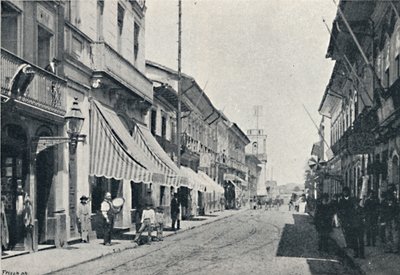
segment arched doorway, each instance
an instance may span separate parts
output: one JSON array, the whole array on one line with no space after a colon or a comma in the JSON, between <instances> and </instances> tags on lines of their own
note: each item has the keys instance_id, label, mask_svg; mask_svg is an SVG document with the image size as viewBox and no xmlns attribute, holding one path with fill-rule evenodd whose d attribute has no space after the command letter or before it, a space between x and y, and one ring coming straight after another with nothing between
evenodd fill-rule
<instances>
[{"instance_id":1,"label":"arched doorway","mask_svg":"<svg viewBox=\"0 0 400 275\"><path fill-rule=\"evenodd\" d=\"M47 224L48 218L54 216L54 202L51 198L52 186L54 174L54 151L53 146L42 151L37 155L36 162L36 180L37 184L36 191L36 218L38 221L38 243L45 243L47 240L48 232L47 234L48 229ZM37 131L37 136L52 136L51 130L47 128L42 128Z\"/></svg>"},{"instance_id":2,"label":"arched doorway","mask_svg":"<svg viewBox=\"0 0 400 275\"><path fill-rule=\"evenodd\" d=\"M24 235L23 214L23 198L24 194L27 190L26 181L28 171L27 144L27 135L25 130L20 125L14 124L7 124L2 127L1 136L1 168L2 172L1 177L1 193L4 200L5 209L9 230L9 241L8 248L13 249L19 247L23 247Z\"/></svg>"}]
</instances>

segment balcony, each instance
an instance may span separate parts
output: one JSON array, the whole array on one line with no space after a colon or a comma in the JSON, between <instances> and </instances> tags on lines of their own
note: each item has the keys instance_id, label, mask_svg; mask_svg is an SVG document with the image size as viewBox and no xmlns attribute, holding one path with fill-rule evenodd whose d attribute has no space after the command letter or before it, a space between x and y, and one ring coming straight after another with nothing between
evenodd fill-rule
<instances>
[{"instance_id":1,"label":"balcony","mask_svg":"<svg viewBox=\"0 0 400 275\"><path fill-rule=\"evenodd\" d=\"M366 131L354 130L353 128L349 128L336 143L331 146L331 148L334 154L337 155L343 152L347 152L352 155L361 154L366 154L372 152L375 144L375 138L374 134L370 131Z\"/></svg>"},{"instance_id":2,"label":"balcony","mask_svg":"<svg viewBox=\"0 0 400 275\"><path fill-rule=\"evenodd\" d=\"M129 61L124 58L117 52L104 42L96 42L92 44L93 58L93 63L92 68L94 72L93 74L94 78L98 78L102 79L104 75L108 77L108 80L133 92L148 101L152 103L153 95L153 89L152 82L133 65Z\"/></svg>"},{"instance_id":3,"label":"balcony","mask_svg":"<svg viewBox=\"0 0 400 275\"><path fill-rule=\"evenodd\" d=\"M23 95L18 95L15 100L52 113L62 116L66 113L66 81L58 76L24 60L5 49L1 48L1 70L0 74L1 92L2 96L9 98L11 96L10 83L19 66L25 64L30 65L34 72L34 78Z\"/></svg>"},{"instance_id":4,"label":"balcony","mask_svg":"<svg viewBox=\"0 0 400 275\"><path fill-rule=\"evenodd\" d=\"M174 143L170 141L165 138L156 135L155 137L157 141L161 146L164 150L166 152L169 154L171 153L176 154L178 146Z\"/></svg>"}]
</instances>

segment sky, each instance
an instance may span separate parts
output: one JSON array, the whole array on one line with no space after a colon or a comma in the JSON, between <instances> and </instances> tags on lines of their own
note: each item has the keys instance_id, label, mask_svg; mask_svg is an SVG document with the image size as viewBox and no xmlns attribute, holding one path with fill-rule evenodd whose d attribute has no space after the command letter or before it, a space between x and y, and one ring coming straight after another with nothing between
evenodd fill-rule
<instances>
[{"instance_id":1,"label":"sky","mask_svg":"<svg viewBox=\"0 0 400 275\"><path fill-rule=\"evenodd\" d=\"M243 131L257 127L252 106L262 105L262 114L259 120L259 128L263 128L267 136L268 172L266 177L275 179L280 184L304 182L304 171L310 155L312 144L318 140L317 130L305 111L303 105L308 109L315 122L319 123L321 117L318 113L318 108L335 62L325 57L329 41L329 34L322 21L322 17L331 25L336 13L336 7L331 0L182 0L182 71L187 74L193 76L217 108L223 111L232 122L236 122ZM178 11L178 0L146 0L146 59L177 69Z\"/></svg>"}]
</instances>

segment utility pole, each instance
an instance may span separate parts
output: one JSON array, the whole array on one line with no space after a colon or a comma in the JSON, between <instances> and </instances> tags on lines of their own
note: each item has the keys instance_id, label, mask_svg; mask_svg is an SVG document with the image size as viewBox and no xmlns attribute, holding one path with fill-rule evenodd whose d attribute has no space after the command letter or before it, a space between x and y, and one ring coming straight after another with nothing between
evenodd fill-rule
<instances>
[{"instance_id":1,"label":"utility pole","mask_svg":"<svg viewBox=\"0 0 400 275\"><path fill-rule=\"evenodd\" d=\"M181 163L181 130L182 126L181 113L181 102L182 92L181 77L182 79L181 70L181 59L182 29L182 0L178 0L178 92L177 115L176 113L177 121L177 132L176 130L177 138L177 166L180 167Z\"/></svg>"}]
</instances>

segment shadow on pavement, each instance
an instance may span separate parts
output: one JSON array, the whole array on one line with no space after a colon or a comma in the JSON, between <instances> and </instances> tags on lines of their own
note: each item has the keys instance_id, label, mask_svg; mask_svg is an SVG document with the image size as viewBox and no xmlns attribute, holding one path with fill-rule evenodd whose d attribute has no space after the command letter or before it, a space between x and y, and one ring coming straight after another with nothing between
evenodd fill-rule
<instances>
[{"instance_id":1,"label":"shadow on pavement","mask_svg":"<svg viewBox=\"0 0 400 275\"><path fill-rule=\"evenodd\" d=\"M307 215L297 214L293 214L294 224L285 224L279 244L278 250L276 255L280 257L294 257L309 258L324 259L331 258L334 256L330 256L326 253L319 253L317 249L317 234L314 228L313 222L311 217Z\"/></svg>"}]
</instances>

